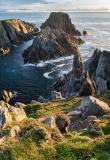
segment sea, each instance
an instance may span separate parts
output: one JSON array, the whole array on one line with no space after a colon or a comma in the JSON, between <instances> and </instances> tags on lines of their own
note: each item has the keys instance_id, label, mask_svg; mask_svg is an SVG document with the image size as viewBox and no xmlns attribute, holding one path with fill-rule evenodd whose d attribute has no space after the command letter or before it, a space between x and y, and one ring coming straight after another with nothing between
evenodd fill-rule
<instances>
[{"instance_id":1,"label":"sea","mask_svg":"<svg viewBox=\"0 0 110 160\"><path fill-rule=\"evenodd\" d=\"M31 100L38 100L38 97L41 96L48 98L50 95L52 90L54 90L53 86L57 79L67 73L72 69L73 55L68 57L63 57L58 59L46 61L44 62L41 61L40 63L36 65L32 64L24 64L22 54L22 52L32 44L33 40L30 40L18 46L14 46L9 54L7 54L2 57L0 57L0 92L2 92L2 90L12 91L16 91L18 95L14 98L12 103L19 102L26 103L26 104L31 102ZM82 32L85 30L88 32L88 35L82 36L80 37L85 40L85 44L84 44L80 46L80 50L83 60L85 61L89 58L90 58L96 48L100 49L101 50L106 50L110 51L110 13L108 12L68 12L73 24L77 27L76 28ZM40 12L32 13L34 12L27 13L29 12L23 13L14 13L10 12L6 13L1 11L0 16L0 20L11 19L19 19L23 20L27 22L34 23L39 29L41 25L48 18L50 13L48 12Z\"/></svg>"}]
</instances>

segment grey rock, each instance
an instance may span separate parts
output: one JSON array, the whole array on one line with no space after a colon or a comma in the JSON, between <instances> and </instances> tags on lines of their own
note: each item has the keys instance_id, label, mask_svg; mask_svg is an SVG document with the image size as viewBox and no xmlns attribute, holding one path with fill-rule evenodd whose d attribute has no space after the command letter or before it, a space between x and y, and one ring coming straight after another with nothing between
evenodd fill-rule
<instances>
[{"instance_id":1,"label":"grey rock","mask_svg":"<svg viewBox=\"0 0 110 160\"><path fill-rule=\"evenodd\" d=\"M37 104L38 102L34 100L33 101L32 99L31 104Z\"/></svg>"},{"instance_id":2,"label":"grey rock","mask_svg":"<svg viewBox=\"0 0 110 160\"><path fill-rule=\"evenodd\" d=\"M77 51L79 46L79 42L77 38L73 37L69 37L71 36L69 35L62 30L60 29L54 29L47 27L46 27L39 32L37 36L34 40L32 45L26 49L23 53L24 63L37 63L42 60L45 61L51 59L55 59L61 57L68 56L73 54Z\"/></svg>"},{"instance_id":3,"label":"grey rock","mask_svg":"<svg viewBox=\"0 0 110 160\"><path fill-rule=\"evenodd\" d=\"M10 101L14 94L13 93L9 91L10 92L3 90L1 94L0 99L6 102L7 103Z\"/></svg>"},{"instance_id":4,"label":"grey rock","mask_svg":"<svg viewBox=\"0 0 110 160\"><path fill-rule=\"evenodd\" d=\"M81 34L75 27L72 23L70 17L69 19L69 15L67 13L59 12L52 12L49 17L46 21L46 22L41 25L41 27L42 29L46 27L49 27L55 29L61 29L65 32L74 36L81 36Z\"/></svg>"},{"instance_id":5,"label":"grey rock","mask_svg":"<svg viewBox=\"0 0 110 160\"><path fill-rule=\"evenodd\" d=\"M88 116L87 119L89 121L96 121L97 119L97 117L92 115L90 116Z\"/></svg>"},{"instance_id":6,"label":"grey rock","mask_svg":"<svg viewBox=\"0 0 110 160\"><path fill-rule=\"evenodd\" d=\"M63 98L60 92L52 91L51 93L51 97L50 95L49 100L53 100L51 101L55 100L58 100L63 99Z\"/></svg>"},{"instance_id":7,"label":"grey rock","mask_svg":"<svg viewBox=\"0 0 110 160\"><path fill-rule=\"evenodd\" d=\"M95 128L93 127L92 123L89 123L88 127L87 125L87 130L90 131Z\"/></svg>"},{"instance_id":8,"label":"grey rock","mask_svg":"<svg viewBox=\"0 0 110 160\"><path fill-rule=\"evenodd\" d=\"M93 115L94 116L103 116L105 113L110 111L110 109L108 105L109 104L107 104L102 101L100 101L100 100L95 98L91 96L87 96L89 97L84 97L81 103L81 106L82 118L85 119L89 116Z\"/></svg>"},{"instance_id":9,"label":"grey rock","mask_svg":"<svg viewBox=\"0 0 110 160\"><path fill-rule=\"evenodd\" d=\"M50 125L51 129L52 128L56 127L55 118L56 117L49 117L45 119L44 123Z\"/></svg>"},{"instance_id":10,"label":"grey rock","mask_svg":"<svg viewBox=\"0 0 110 160\"><path fill-rule=\"evenodd\" d=\"M14 107L18 108L22 108L26 106L25 104L18 102L16 102L14 106Z\"/></svg>"},{"instance_id":11,"label":"grey rock","mask_svg":"<svg viewBox=\"0 0 110 160\"><path fill-rule=\"evenodd\" d=\"M19 126L15 126L11 128L10 133L9 132L10 137L15 138L13 137L19 136L20 131L21 131Z\"/></svg>"},{"instance_id":12,"label":"grey rock","mask_svg":"<svg viewBox=\"0 0 110 160\"><path fill-rule=\"evenodd\" d=\"M46 103L50 101L49 100L44 98L45 97L40 96L38 99L38 102L42 103Z\"/></svg>"}]
</instances>

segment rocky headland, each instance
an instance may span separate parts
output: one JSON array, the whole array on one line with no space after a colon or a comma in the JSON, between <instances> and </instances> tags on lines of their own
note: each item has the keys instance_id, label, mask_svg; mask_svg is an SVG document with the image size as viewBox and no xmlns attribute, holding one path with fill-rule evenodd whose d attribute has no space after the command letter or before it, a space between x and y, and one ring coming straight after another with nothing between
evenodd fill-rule
<instances>
[{"instance_id":1,"label":"rocky headland","mask_svg":"<svg viewBox=\"0 0 110 160\"><path fill-rule=\"evenodd\" d=\"M0 21L0 55L2 55L8 53L13 45L18 45L24 42L25 41L32 39L35 34L36 36L36 32L38 32L38 30L34 24L31 24L21 20L17 19L12 19L8 20L4 20Z\"/></svg>"},{"instance_id":2,"label":"rocky headland","mask_svg":"<svg viewBox=\"0 0 110 160\"><path fill-rule=\"evenodd\" d=\"M75 26L74 28L68 15L69 14L61 13L51 13L49 19L41 26L42 30L39 32L34 40L32 45L27 49L23 52L24 63L37 63L41 60L45 61L51 59L55 59L60 57L67 56L74 54L78 49L80 44L82 44L85 42L80 38L73 37L73 35L79 35L75 32L77 31L79 34L79 31L75 30ZM55 25L55 27L52 26ZM51 22L51 26L50 24Z\"/></svg>"}]
</instances>

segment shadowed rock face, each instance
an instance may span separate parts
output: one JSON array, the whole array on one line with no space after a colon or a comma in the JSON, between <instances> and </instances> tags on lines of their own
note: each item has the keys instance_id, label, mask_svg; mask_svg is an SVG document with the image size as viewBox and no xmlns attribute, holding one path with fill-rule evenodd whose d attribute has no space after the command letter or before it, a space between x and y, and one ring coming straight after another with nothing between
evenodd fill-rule
<instances>
[{"instance_id":1,"label":"shadowed rock face","mask_svg":"<svg viewBox=\"0 0 110 160\"><path fill-rule=\"evenodd\" d=\"M54 29L47 27L43 29L39 32L37 36L34 40L32 45L27 49L23 52L24 63L37 63L41 60L46 61L44 60L54 59L59 57L68 56L73 54L78 50L79 44L79 40L77 38L71 37L62 30L60 29Z\"/></svg>"},{"instance_id":2,"label":"shadowed rock face","mask_svg":"<svg viewBox=\"0 0 110 160\"><path fill-rule=\"evenodd\" d=\"M0 21L0 53L1 55L9 52L12 46L14 45L18 45L30 39L32 39L33 35L35 35L38 30L35 25L27 23L18 19L12 19L10 20L6 20Z\"/></svg>"},{"instance_id":3,"label":"shadowed rock face","mask_svg":"<svg viewBox=\"0 0 110 160\"><path fill-rule=\"evenodd\" d=\"M44 27L49 27L55 29L61 29L65 32L72 35L73 36L81 36L81 34L75 27L72 23L70 17L69 19L69 15L66 13L59 12L55 13L57 12L52 12L49 17L46 21L44 21L46 22L41 25L41 29L46 28Z\"/></svg>"},{"instance_id":4,"label":"shadowed rock face","mask_svg":"<svg viewBox=\"0 0 110 160\"><path fill-rule=\"evenodd\" d=\"M73 64L73 68L71 72L70 72L66 75L58 80L54 86L54 89L57 91L61 92L63 97L69 98L70 97L77 96L75 95L82 96L87 96L96 94L96 89L95 85L91 80L87 71L88 70L85 70L84 64L80 53L78 52L76 52L74 56Z\"/></svg>"},{"instance_id":5,"label":"shadowed rock face","mask_svg":"<svg viewBox=\"0 0 110 160\"><path fill-rule=\"evenodd\" d=\"M109 85L110 81L110 52L106 51L102 51L102 52L98 50L95 50L94 54L93 55L85 64L85 65L89 72L92 79L94 79L95 82L97 86L98 90L97 94L98 92L98 96L99 95L104 92L108 89L110 89Z\"/></svg>"}]
</instances>

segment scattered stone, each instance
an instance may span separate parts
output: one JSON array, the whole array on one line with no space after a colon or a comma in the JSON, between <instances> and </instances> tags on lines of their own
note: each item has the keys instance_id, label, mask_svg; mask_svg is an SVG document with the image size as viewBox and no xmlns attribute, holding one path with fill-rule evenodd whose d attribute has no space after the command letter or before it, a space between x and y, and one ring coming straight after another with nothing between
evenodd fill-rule
<instances>
[{"instance_id":1,"label":"scattered stone","mask_svg":"<svg viewBox=\"0 0 110 160\"><path fill-rule=\"evenodd\" d=\"M83 35L87 35L88 34L87 31L84 30L83 33Z\"/></svg>"},{"instance_id":2,"label":"scattered stone","mask_svg":"<svg viewBox=\"0 0 110 160\"><path fill-rule=\"evenodd\" d=\"M93 127L92 123L89 123L88 127L87 125L87 130L90 131L95 128Z\"/></svg>"},{"instance_id":3,"label":"scattered stone","mask_svg":"<svg viewBox=\"0 0 110 160\"><path fill-rule=\"evenodd\" d=\"M12 118L7 107L7 104L5 102L1 101L0 102L1 102L0 105L0 128L4 128L9 124L12 122Z\"/></svg>"},{"instance_id":4,"label":"scattered stone","mask_svg":"<svg viewBox=\"0 0 110 160\"><path fill-rule=\"evenodd\" d=\"M20 108L24 108L26 105L22 103L18 102L16 102L14 106L14 107L18 108L22 107Z\"/></svg>"},{"instance_id":5,"label":"scattered stone","mask_svg":"<svg viewBox=\"0 0 110 160\"><path fill-rule=\"evenodd\" d=\"M0 139L0 145L2 145L7 139L7 137L5 136L1 138Z\"/></svg>"},{"instance_id":6,"label":"scattered stone","mask_svg":"<svg viewBox=\"0 0 110 160\"><path fill-rule=\"evenodd\" d=\"M33 101L32 99L31 104L37 104L38 102L34 100Z\"/></svg>"},{"instance_id":7,"label":"scattered stone","mask_svg":"<svg viewBox=\"0 0 110 160\"><path fill-rule=\"evenodd\" d=\"M102 101L100 101L100 100L95 98L91 96L87 96L89 97L84 97L81 103L81 106L82 118L85 119L89 116L93 115L96 116L103 116L105 113L110 111L110 109L108 105Z\"/></svg>"},{"instance_id":8,"label":"scattered stone","mask_svg":"<svg viewBox=\"0 0 110 160\"><path fill-rule=\"evenodd\" d=\"M58 100L63 99L63 98L60 92L53 91L52 90L51 95L49 99L53 101L54 100Z\"/></svg>"},{"instance_id":9,"label":"scattered stone","mask_svg":"<svg viewBox=\"0 0 110 160\"><path fill-rule=\"evenodd\" d=\"M13 137L19 136L20 131L21 131L19 126L15 126L11 128L10 133L10 135L9 133L10 137L15 138Z\"/></svg>"},{"instance_id":10,"label":"scattered stone","mask_svg":"<svg viewBox=\"0 0 110 160\"><path fill-rule=\"evenodd\" d=\"M44 98L45 97L40 96L38 99L38 102L42 103L46 103L50 101L49 100Z\"/></svg>"},{"instance_id":11,"label":"scattered stone","mask_svg":"<svg viewBox=\"0 0 110 160\"><path fill-rule=\"evenodd\" d=\"M81 111L77 110L75 110L70 112L66 115L69 116L79 116L80 118L81 114Z\"/></svg>"},{"instance_id":12,"label":"scattered stone","mask_svg":"<svg viewBox=\"0 0 110 160\"><path fill-rule=\"evenodd\" d=\"M56 127L55 117L48 117L50 118L46 118L44 122L46 124L50 125L52 129L53 128Z\"/></svg>"},{"instance_id":13,"label":"scattered stone","mask_svg":"<svg viewBox=\"0 0 110 160\"><path fill-rule=\"evenodd\" d=\"M97 117L92 115L90 116L88 116L87 119L89 121L96 121L97 119Z\"/></svg>"}]
</instances>

